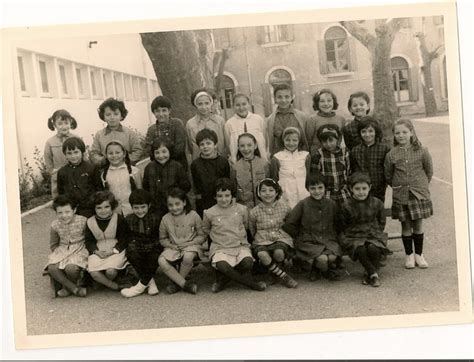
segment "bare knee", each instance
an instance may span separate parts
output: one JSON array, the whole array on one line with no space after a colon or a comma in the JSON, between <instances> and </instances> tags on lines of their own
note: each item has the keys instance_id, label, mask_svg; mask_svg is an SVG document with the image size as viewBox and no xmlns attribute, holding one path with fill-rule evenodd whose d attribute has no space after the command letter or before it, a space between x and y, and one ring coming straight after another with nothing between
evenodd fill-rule
<instances>
[{"instance_id":1,"label":"bare knee","mask_svg":"<svg viewBox=\"0 0 474 362\"><path fill-rule=\"evenodd\" d=\"M116 277L118 273L119 272L115 269L107 269L105 272L105 276L110 280L114 280Z\"/></svg>"},{"instance_id":2,"label":"bare knee","mask_svg":"<svg viewBox=\"0 0 474 362\"><path fill-rule=\"evenodd\" d=\"M89 273L92 278L93 279L97 281L99 280L97 279L100 279L103 274L101 271L93 271Z\"/></svg>"},{"instance_id":3,"label":"bare knee","mask_svg":"<svg viewBox=\"0 0 474 362\"><path fill-rule=\"evenodd\" d=\"M285 258L285 254L283 250L281 249L275 249L273 253L273 259L277 262L283 262Z\"/></svg>"},{"instance_id":4,"label":"bare knee","mask_svg":"<svg viewBox=\"0 0 474 362\"><path fill-rule=\"evenodd\" d=\"M336 255L328 255L327 258L328 258L328 262L330 263L334 263L336 261L337 257Z\"/></svg>"},{"instance_id":5,"label":"bare knee","mask_svg":"<svg viewBox=\"0 0 474 362\"><path fill-rule=\"evenodd\" d=\"M196 256L196 253L194 252L185 252L182 260L182 264L188 265L192 265L194 260Z\"/></svg>"},{"instance_id":6,"label":"bare knee","mask_svg":"<svg viewBox=\"0 0 474 362\"><path fill-rule=\"evenodd\" d=\"M315 261L316 263L317 268L323 270L323 271L327 270L328 266L328 259L327 255L319 255L321 256L317 257Z\"/></svg>"},{"instance_id":7,"label":"bare knee","mask_svg":"<svg viewBox=\"0 0 474 362\"><path fill-rule=\"evenodd\" d=\"M47 269L49 273L53 272L61 270L59 269L59 264L49 264L47 268Z\"/></svg>"},{"instance_id":8,"label":"bare knee","mask_svg":"<svg viewBox=\"0 0 474 362\"><path fill-rule=\"evenodd\" d=\"M272 260L268 252L264 251L261 251L257 253L257 255L259 259L262 263L262 264L266 266L270 265Z\"/></svg>"}]
</instances>

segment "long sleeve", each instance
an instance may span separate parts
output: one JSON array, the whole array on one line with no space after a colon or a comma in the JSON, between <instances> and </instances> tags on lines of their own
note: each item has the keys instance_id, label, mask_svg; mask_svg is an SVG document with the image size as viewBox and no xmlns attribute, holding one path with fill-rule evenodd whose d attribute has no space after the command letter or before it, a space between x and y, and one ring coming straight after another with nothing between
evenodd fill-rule
<instances>
[{"instance_id":1,"label":"long sleeve","mask_svg":"<svg viewBox=\"0 0 474 362\"><path fill-rule=\"evenodd\" d=\"M193 159L194 159L198 156L194 154L195 149L199 148L198 147L198 145L196 143L195 137L194 137L192 129L189 124L190 123L190 119L186 124L186 128L188 149L192 157L190 158Z\"/></svg>"},{"instance_id":2,"label":"long sleeve","mask_svg":"<svg viewBox=\"0 0 474 362\"><path fill-rule=\"evenodd\" d=\"M385 228L386 222L386 217L383 203L381 202L382 201L378 202L377 218L382 232Z\"/></svg>"},{"instance_id":3,"label":"long sleeve","mask_svg":"<svg viewBox=\"0 0 474 362\"><path fill-rule=\"evenodd\" d=\"M249 211L247 207L245 206L244 206L245 208L243 216L243 220L244 226L246 230L249 230Z\"/></svg>"},{"instance_id":4,"label":"long sleeve","mask_svg":"<svg viewBox=\"0 0 474 362\"><path fill-rule=\"evenodd\" d=\"M289 214L286 220L284 226L283 224L282 229L295 239L297 237L301 224L301 219L303 211L303 201L300 201L292 210Z\"/></svg>"},{"instance_id":5,"label":"long sleeve","mask_svg":"<svg viewBox=\"0 0 474 362\"><path fill-rule=\"evenodd\" d=\"M99 131L94 135L93 140L93 142L91 146L90 153L90 159L93 164L100 166L105 163L105 158L101 151L100 141L99 139L100 135L100 131Z\"/></svg>"},{"instance_id":6,"label":"long sleeve","mask_svg":"<svg viewBox=\"0 0 474 362\"><path fill-rule=\"evenodd\" d=\"M249 229L251 234L254 239L257 231L257 223L256 212L253 211L255 210L251 210L249 214Z\"/></svg>"},{"instance_id":7,"label":"long sleeve","mask_svg":"<svg viewBox=\"0 0 474 362\"><path fill-rule=\"evenodd\" d=\"M357 172L362 170L361 169L360 166L355 156L355 149L353 148L349 153L350 162L351 166L351 173Z\"/></svg>"},{"instance_id":8,"label":"long sleeve","mask_svg":"<svg viewBox=\"0 0 474 362\"><path fill-rule=\"evenodd\" d=\"M166 225L166 218L163 218L161 221L159 228L159 239L161 246L165 247L164 248L168 247L171 243L171 239L170 238L168 229Z\"/></svg>"},{"instance_id":9,"label":"long sleeve","mask_svg":"<svg viewBox=\"0 0 474 362\"><path fill-rule=\"evenodd\" d=\"M130 137L129 135L130 143L130 153L129 158L130 156L130 161L134 164L140 160L142 153L142 146L141 146L139 138L135 131L131 130L130 131Z\"/></svg>"},{"instance_id":10,"label":"long sleeve","mask_svg":"<svg viewBox=\"0 0 474 362\"><path fill-rule=\"evenodd\" d=\"M320 159L321 161L321 155L319 151L317 151L312 155L311 164L311 171L314 172L318 171L321 172Z\"/></svg>"},{"instance_id":11,"label":"long sleeve","mask_svg":"<svg viewBox=\"0 0 474 362\"><path fill-rule=\"evenodd\" d=\"M205 234L203 230L203 223L201 219L197 213L194 216L195 229L196 233L193 239L191 240L197 244L203 244L206 238Z\"/></svg>"},{"instance_id":12,"label":"long sleeve","mask_svg":"<svg viewBox=\"0 0 474 362\"><path fill-rule=\"evenodd\" d=\"M276 181L279 181L279 173L280 165L279 160L275 157L274 156L271 158L270 165L270 177Z\"/></svg>"},{"instance_id":13,"label":"long sleeve","mask_svg":"<svg viewBox=\"0 0 474 362\"><path fill-rule=\"evenodd\" d=\"M153 141L154 141L154 131L153 133L154 126L152 125L153 126L148 127L147 132L145 138L145 149L144 151L146 155L149 155Z\"/></svg>"},{"instance_id":14,"label":"long sleeve","mask_svg":"<svg viewBox=\"0 0 474 362\"><path fill-rule=\"evenodd\" d=\"M124 218L120 215L118 215L117 225L116 238L118 241L114 248L120 252L124 250L125 250L131 240L132 236L131 230L130 229L127 223Z\"/></svg>"},{"instance_id":15,"label":"long sleeve","mask_svg":"<svg viewBox=\"0 0 474 362\"><path fill-rule=\"evenodd\" d=\"M210 234L211 230L211 221L207 214L206 210L204 210L204 215L203 219L202 228L204 235L208 236Z\"/></svg>"},{"instance_id":16,"label":"long sleeve","mask_svg":"<svg viewBox=\"0 0 474 362\"><path fill-rule=\"evenodd\" d=\"M137 189L141 189L143 185L142 175L140 171L137 167L133 167L132 170L132 175L136 185Z\"/></svg>"},{"instance_id":17,"label":"long sleeve","mask_svg":"<svg viewBox=\"0 0 474 362\"><path fill-rule=\"evenodd\" d=\"M226 122L224 126L224 134L226 147L226 151L228 155L231 155L232 153L230 149L231 141L230 142L231 136L231 124L230 122Z\"/></svg>"},{"instance_id":18,"label":"long sleeve","mask_svg":"<svg viewBox=\"0 0 474 362\"><path fill-rule=\"evenodd\" d=\"M59 235L56 230L55 231L53 227L51 227L50 232L50 240L49 244L50 246L50 250L53 251L58 247L60 243L60 239Z\"/></svg>"},{"instance_id":19,"label":"long sleeve","mask_svg":"<svg viewBox=\"0 0 474 362\"><path fill-rule=\"evenodd\" d=\"M50 175L53 173L54 167L53 160L53 156L49 142L50 141L46 142L44 150L44 160L47 171Z\"/></svg>"},{"instance_id":20,"label":"long sleeve","mask_svg":"<svg viewBox=\"0 0 474 362\"><path fill-rule=\"evenodd\" d=\"M88 226L86 224L85 233L85 243L86 247L89 252L89 254L93 254L94 251L98 250L97 245L97 241Z\"/></svg>"},{"instance_id":21,"label":"long sleeve","mask_svg":"<svg viewBox=\"0 0 474 362\"><path fill-rule=\"evenodd\" d=\"M221 177L230 178L230 176L231 170L230 165L227 159L228 158L223 157L222 168L222 172L223 176Z\"/></svg>"},{"instance_id":22,"label":"long sleeve","mask_svg":"<svg viewBox=\"0 0 474 362\"><path fill-rule=\"evenodd\" d=\"M64 173L63 171L65 170L60 169L58 172L57 183L57 187L58 195L62 195L65 194L65 186Z\"/></svg>"},{"instance_id":23,"label":"long sleeve","mask_svg":"<svg viewBox=\"0 0 474 362\"><path fill-rule=\"evenodd\" d=\"M430 182L432 178L433 174L433 167L432 158L428 150L428 149L425 148L423 153L422 160L423 168L426 175L428 179L428 182Z\"/></svg>"},{"instance_id":24,"label":"long sleeve","mask_svg":"<svg viewBox=\"0 0 474 362\"><path fill-rule=\"evenodd\" d=\"M306 176L306 180L309 176L311 171L311 158L310 154L308 154L305 160Z\"/></svg>"},{"instance_id":25,"label":"long sleeve","mask_svg":"<svg viewBox=\"0 0 474 362\"><path fill-rule=\"evenodd\" d=\"M149 164L145 167L142 183L142 188L147 191L150 192L150 164Z\"/></svg>"},{"instance_id":26,"label":"long sleeve","mask_svg":"<svg viewBox=\"0 0 474 362\"><path fill-rule=\"evenodd\" d=\"M346 164L346 174L348 177L351 173L351 170L350 155L346 148L344 157Z\"/></svg>"},{"instance_id":27,"label":"long sleeve","mask_svg":"<svg viewBox=\"0 0 474 362\"><path fill-rule=\"evenodd\" d=\"M186 192L187 194L191 189L191 185L189 181L188 177L184 169L181 164L177 164L178 167L177 176L178 177L177 182L179 186L179 188Z\"/></svg>"},{"instance_id":28,"label":"long sleeve","mask_svg":"<svg viewBox=\"0 0 474 362\"><path fill-rule=\"evenodd\" d=\"M183 123L180 119L176 119L175 136L175 141L174 148L176 155L181 155L185 154L187 142L187 136L185 127Z\"/></svg>"},{"instance_id":29,"label":"long sleeve","mask_svg":"<svg viewBox=\"0 0 474 362\"><path fill-rule=\"evenodd\" d=\"M195 194L200 197L202 194L203 188L199 174L197 165L194 161L191 165L191 172L194 188Z\"/></svg>"},{"instance_id":30,"label":"long sleeve","mask_svg":"<svg viewBox=\"0 0 474 362\"><path fill-rule=\"evenodd\" d=\"M386 181L388 185L392 186L393 173L393 169L394 167L392 161L391 154L389 151L386 156L384 162L384 174Z\"/></svg>"}]
</instances>

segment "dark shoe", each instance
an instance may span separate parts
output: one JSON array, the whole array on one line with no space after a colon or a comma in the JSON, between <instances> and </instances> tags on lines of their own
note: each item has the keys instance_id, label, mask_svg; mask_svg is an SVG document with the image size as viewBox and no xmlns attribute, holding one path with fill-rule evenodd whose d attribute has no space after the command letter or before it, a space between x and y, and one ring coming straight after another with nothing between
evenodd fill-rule
<instances>
[{"instance_id":1,"label":"dark shoe","mask_svg":"<svg viewBox=\"0 0 474 362\"><path fill-rule=\"evenodd\" d=\"M325 272L322 273L323 277L328 280L331 281L337 281L341 280L341 278L340 274L336 271L332 269L330 269Z\"/></svg>"},{"instance_id":2,"label":"dark shoe","mask_svg":"<svg viewBox=\"0 0 474 362\"><path fill-rule=\"evenodd\" d=\"M166 290L168 294L174 294L180 291L181 289L178 285L173 282L168 285L167 284Z\"/></svg>"},{"instance_id":3,"label":"dark shoe","mask_svg":"<svg viewBox=\"0 0 474 362\"><path fill-rule=\"evenodd\" d=\"M292 277L287 274L281 279L281 280L284 285L288 288L295 288L299 285L298 284Z\"/></svg>"},{"instance_id":4,"label":"dark shoe","mask_svg":"<svg viewBox=\"0 0 474 362\"><path fill-rule=\"evenodd\" d=\"M188 293L193 295L197 294L198 288L197 284L195 283L189 282L185 282L184 287L183 285L183 290Z\"/></svg>"},{"instance_id":5,"label":"dark shoe","mask_svg":"<svg viewBox=\"0 0 474 362\"><path fill-rule=\"evenodd\" d=\"M87 289L82 287L80 287L75 289L73 294L76 296L81 297L86 297L87 295Z\"/></svg>"},{"instance_id":6,"label":"dark shoe","mask_svg":"<svg viewBox=\"0 0 474 362\"><path fill-rule=\"evenodd\" d=\"M260 282L256 282L256 285L253 289L257 291L264 291L266 288L266 283L262 281L258 281Z\"/></svg>"},{"instance_id":7,"label":"dark shoe","mask_svg":"<svg viewBox=\"0 0 474 362\"><path fill-rule=\"evenodd\" d=\"M310 272L309 276L309 280L313 282L319 280L321 277L322 276L320 270L316 268L313 268Z\"/></svg>"},{"instance_id":8,"label":"dark shoe","mask_svg":"<svg viewBox=\"0 0 474 362\"><path fill-rule=\"evenodd\" d=\"M91 284L91 279L89 274L85 269L81 269L79 273L79 275L78 279L76 283L77 287L82 288L84 288Z\"/></svg>"},{"instance_id":9,"label":"dark shoe","mask_svg":"<svg viewBox=\"0 0 474 362\"><path fill-rule=\"evenodd\" d=\"M211 289L213 293L217 293L225 289L225 287L227 283L218 282L214 282L212 285Z\"/></svg>"},{"instance_id":10,"label":"dark shoe","mask_svg":"<svg viewBox=\"0 0 474 362\"><path fill-rule=\"evenodd\" d=\"M378 287L380 286L380 282L379 277L377 274L373 274L370 278L370 285L373 287Z\"/></svg>"}]
</instances>

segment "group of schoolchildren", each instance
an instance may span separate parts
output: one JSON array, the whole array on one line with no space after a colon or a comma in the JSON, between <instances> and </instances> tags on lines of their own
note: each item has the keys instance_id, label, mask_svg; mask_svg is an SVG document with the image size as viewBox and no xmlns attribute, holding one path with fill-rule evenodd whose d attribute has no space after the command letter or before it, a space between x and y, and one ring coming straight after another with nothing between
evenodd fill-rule
<instances>
[{"instance_id":1,"label":"group of schoolchildren","mask_svg":"<svg viewBox=\"0 0 474 362\"><path fill-rule=\"evenodd\" d=\"M95 134L88 158L84 142L69 131L77 127L77 121L65 110L58 110L48 119L48 127L58 133L46 143L45 160L52 177L53 206L58 217L51 225L50 252L46 269L52 278L61 284L58 296L87 296L86 280L89 275L95 283L120 292L124 297L133 297L146 292L151 295L159 293L154 277L158 266L169 279L166 289L170 295L180 290L196 295L198 287L188 275L195 264L207 253L216 274L211 291L220 292L232 280L257 291L265 291L267 284L254 278L255 260L271 277L271 283L279 282L293 289L299 284L288 273L292 266L308 272L310 280L339 280L343 254L361 263L364 269L363 285L380 286L379 270L388 254L384 207L386 185L393 188L392 217L401 221L406 269L428 268L423 253L423 220L433 214L428 185L433 173L431 156L418 140L411 120L401 119L393 124L394 144L392 148L382 143L381 124L369 115L371 101L365 92L352 93L348 101L348 108L355 118L349 121L337 114L338 104L336 94L325 88L313 96L314 115L309 116L293 107L294 93L288 84L274 86L275 111L265 120L252 112L249 96L239 93L233 99L235 114L226 121L218 114L214 95L205 89L198 89L190 96L197 114L185 123L171 116L171 102L165 95L155 98L150 107L157 120L147 131L145 142L150 161L142 174L136 165L143 151L136 133L121 124L127 115L124 102L115 98L106 99L98 109L99 118L108 124ZM125 271L133 273L138 281L133 285L128 278L121 278Z\"/></svg>"}]
</instances>

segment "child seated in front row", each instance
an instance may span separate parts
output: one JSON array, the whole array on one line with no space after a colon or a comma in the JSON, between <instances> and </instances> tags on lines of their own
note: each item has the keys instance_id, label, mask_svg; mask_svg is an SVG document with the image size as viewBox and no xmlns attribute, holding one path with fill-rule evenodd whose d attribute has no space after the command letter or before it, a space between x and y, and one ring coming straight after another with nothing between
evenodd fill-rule
<instances>
[{"instance_id":1,"label":"child seated in front row","mask_svg":"<svg viewBox=\"0 0 474 362\"><path fill-rule=\"evenodd\" d=\"M237 203L234 198L236 194L236 186L229 178L223 178L216 181L215 186L215 196L217 204L210 208L204 211L203 230L206 235L209 235L212 241L210 247L209 255L211 259L212 265L216 270L216 281L212 287L212 291L216 293L224 289L229 281L233 280L254 290L259 291L264 291L267 285L263 282L258 282L254 281L250 274L253 267L253 259L249 244L247 240L247 233L249 217L247 207Z\"/></svg>"},{"instance_id":2,"label":"child seated in front row","mask_svg":"<svg viewBox=\"0 0 474 362\"><path fill-rule=\"evenodd\" d=\"M160 241L164 249L158 260L158 262L164 274L172 280L167 289L168 294L173 294L177 292L181 289L191 294L197 294L197 284L187 281L186 278L193 266L193 260L203 257L203 245L205 238L202 228L202 221L198 214L193 210L191 210L191 206L184 191L178 188L173 188L168 191L167 198L167 202L169 211L162 219L160 225ZM179 262L179 273L173 266Z\"/></svg>"},{"instance_id":3,"label":"child seated in front row","mask_svg":"<svg viewBox=\"0 0 474 362\"><path fill-rule=\"evenodd\" d=\"M384 231L385 223L384 205L382 201L375 197L369 195L371 188L371 181L369 175L361 172L357 172L350 176L349 183L352 197L343 204L341 208L341 219L343 226L343 235L341 239L341 243L346 251L354 261L359 260L365 270L363 284L369 284L374 287L380 286L378 271L382 254L387 253L387 235Z\"/></svg>"},{"instance_id":4,"label":"child seated in front row","mask_svg":"<svg viewBox=\"0 0 474 362\"><path fill-rule=\"evenodd\" d=\"M129 200L133 213L129 215L125 218L130 230L130 241L127 246L126 251L126 257L138 274L139 280L137 284L132 287L121 290L121 294L126 297L134 297L146 292L150 295L157 295L159 291L154 280L154 276L158 267L158 258L162 250L159 240L159 222L156 216L153 212L149 212L151 205L151 196L148 191L141 189L135 189L130 195Z\"/></svg>"},{"instance_id":5,"label":"child seated in front row","mask_svg":"<svg viewBox=\"0 0 474 362\"><path fill-rule=\"evenodd\" d=\"M113 290L120 290L131 286L113 281L118 275L119 271L125 269L128 263L126 258L125 249L129 241L130 235L130 230L123 216L113 212L118 203L112 193L108 191L98 191L93 196L93 202L95 209L95 216L90 217L87 221L87 225L85 233L85 238L86 246L89 252L88 265L88 270L91 276L96 282L105 286Z\"/></svg>"},{"instance_id":6,"label":"child seated in front row","mask_svg":"<svg viewBox=\"0 0 474 362\"><path fill-rule=\"evenodd\" d=\"M85 247L84 238L84 234L87 218L80 215L76 215L76 206L66 195L60 195L53 201L53 207L56 212L57 218L51 225L50 236L50 243L51 253L48 257L48 263L45 268L53 279L61 284L62 288L56 293L60 297L66 297L72 294L76 296L84 297L88 294L85 288L79 286L79 282L81 270L87 268L87 260L89 253Z\"/></svg>"},{"instance_id":7,"label":"child seated in front row","mask_svg":"<svg viewBox=\"0 0 474 362\"><path fill-rule=\"evenodd\" d=\"M320 172L325 178L326 196L337 202L340 205L346 200L350 198L350 192L347 187L347 179L350 173L350 161L349 154L344 146L341 145L342 134L339 127L333 124L327 124L319 128L317 132L317 136L320 141L322 146L312 155L311 168L312 172Z\"/></svg>"},{"instance_id":8,"label":"child seated in front row","mask_svg":"<svg viewBox=\"0 0 474 362\"><path fill-rule=\"evenodd\" d=\"M293 209L288 216L285 223L282 228L295 239L295 243L296 257L306 263L306 266L311 269L310 276L311 281L317 280L321 275L325 278L332 281L341 278L333 267L338 256L341 256L341 250L338 239L338 206L333 200L326 198L326 186L324 176L319 173L311 173L307 180L306 186L309 192L310 196L299 202Z\"/></svg>"},{"instance_id":9,"label":"child seated in front row","mask_svg":"<svg viewBox=\"0 0 474 362\"><path fill-rule=\"evenodd\" d=\"M217 178L230 178L230 166L227 158L219 154L217 150L218 138L216 132L206 128L199 131L196 136L196 144L199 146L200 154L191 164L191 171L196 201L196 210L199 216L203 217L203 211L211 207L216 204L215 195L215 185Z\"/></svg>"},{"instance_id":10,"label":"child seated in front row","mask_svg":"<svg viewBox=\"0 0 474 362\"><path fill-rule=\"evenodd\" d=\"M274 277L279 279L283 284L289 288L294 288L299 284L283 270L282 265L285 260L290 258L293 253L293 239L284 231L281 228L291 209L285 201L280 198L282 194L281 188L277 182L270 178L264 178L257 186L256 190L258 198L261 202L250 211L250 230L254 239L252 246L254 252L260 261Z\"/></svg>"}]
</instances>

